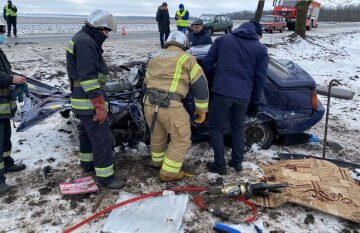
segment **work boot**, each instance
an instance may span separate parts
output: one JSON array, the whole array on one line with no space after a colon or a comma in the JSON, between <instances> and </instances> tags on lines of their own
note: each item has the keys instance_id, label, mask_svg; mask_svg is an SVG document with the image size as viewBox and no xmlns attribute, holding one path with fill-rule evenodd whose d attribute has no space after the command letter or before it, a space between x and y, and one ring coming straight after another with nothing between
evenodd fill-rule
<instances>
[{"instance_id":1,"label":"work boot","mask_svg":"<svg viewBox=\"0 0 360 233\"><path fill-rule=\"evenodd\" d=\"M169 182L175 180L180 180L184 178L185 176L185 172L183 171L178 171L180 172L175 175L177 176L171 177L170 177L160 174L160 181L163 182Z\"/></svg>"},{"instance_id":2,"label":"work boot","mask_svg":"<svg viewBox=\"0 0 360 233\"><path fill-rule=\"evenodd\" d=\"M163 162L157 162L151 161L151 166L155 168L160 169L162 166Z\"/></svg>"},{"instance_id":3,"label":"work boot","mask_svg":"<svg viewBox=\"0 0 360 233\"><path fill-rule=\"evenodd\" d=\"M26 166L25 164L12 164L14 165L6 166L5 167L5 172L15 172L23 170L27 167Z\"/></svg>"},{"instance_id":4,"label":"work boot","mask_svg":"<svg viewBox=\"0 0 360 233\"><path fill-rule=\"evenodd\" d=\"M11 186L7 185L6 183L2 183L1 185L0 183L0 195L3 194L4 194L10 191L11 190Z\"/></svg>"},{"instance_id":5,"label":"work boot","mask_svg":"<svg viewBox=\"0 0 360 233\"><path fill-rule=\"evenodd\" d=\"M121 180L118 180L114 179L114 180L107 184L100 184L104 187L111 189L120 189L124 187L125 186L125 182Z\"/></svg>"},{"instance_id":6,"label":"work boot","mask_svg":"<svg viewBox=\"0 0 360 233\"><path fill-rule=\"evenodd\" d=\"M229 166L234 168L236 172L241 172L243 170L242 163L233 164L232 160L230 159L228 163Z\"/></svg>"},{"instance_id":7,"label":"work boot","mask_svg":"<svg viewBox=\"0 0 360 233\"><path fill-rule=\"evenodd\" d=\"M223 175L227 174L227 170L226 165L220 166L216 165L216 163L214 162L208 162L206 166L207 166L207 170L212 173L217 173L221 175Z\"/></svg>"}]
</instances>

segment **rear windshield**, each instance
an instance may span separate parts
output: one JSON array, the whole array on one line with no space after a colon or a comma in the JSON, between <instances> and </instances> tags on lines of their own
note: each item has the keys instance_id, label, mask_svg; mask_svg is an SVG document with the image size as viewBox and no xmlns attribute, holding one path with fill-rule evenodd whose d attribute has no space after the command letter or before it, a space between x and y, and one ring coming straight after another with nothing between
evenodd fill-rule
<instances>
[{"instance_id":1,"label":"rear windshield","mask_svg":"<svg viewBox=\"0 0 360 233\"><path fill-rule=\"evenodd\" d=\"M291 7L295 7L298 1L296 0L282 0L281 2L280 0L278 6L284 6Z\"/></svg>"},{"instance_id":2,"label":"rear windshield","mask_svg":"<svg viewBox=\"0 0 360 233\"><path fill-rule=\"evenodd\" d=\"M263 17L260 19L260 22L274 22L275 21L275 17L265 17L267 16Z\"/></svg>"},{"instance_id":3,"label":"rear windshield","mask_svg":"<svg viewBox=\"0 0 360 233\"><path fill-rule=\"evenodd\" d=\"M198 17L204 21L213 21L214 19L214 15L200 15L202 16Z\"/></svg>"},{"instance_id":4,"label":"rear windshield","mask_svg":"<svg viewBox=\"0 0 360 233\"><path fill-rule=\"evenodd\" d=\"M274 59L270 57L269 61L268 70L269 70L274 73L277 77L283 80L288 80L290 77L290 73L287 68Z\"/></svg>"}]
</instances>

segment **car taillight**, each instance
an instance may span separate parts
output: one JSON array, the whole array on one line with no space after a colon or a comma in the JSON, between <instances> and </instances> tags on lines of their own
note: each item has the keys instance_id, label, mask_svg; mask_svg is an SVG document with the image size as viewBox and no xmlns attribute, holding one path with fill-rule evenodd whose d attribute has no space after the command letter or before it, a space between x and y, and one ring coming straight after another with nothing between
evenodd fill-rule
<instances>
[{"instance_id":1,"label":"car taillight","mask_svg":"<svg viewBox=\"0 0 360 233\"><path fill-rule=\"evenodd\" d=\"M316 88L315 88L311 90L311 96L312 106L314 110L317 110L318 106L318 100L317 95Z\"/></svg>"}]
</instances>

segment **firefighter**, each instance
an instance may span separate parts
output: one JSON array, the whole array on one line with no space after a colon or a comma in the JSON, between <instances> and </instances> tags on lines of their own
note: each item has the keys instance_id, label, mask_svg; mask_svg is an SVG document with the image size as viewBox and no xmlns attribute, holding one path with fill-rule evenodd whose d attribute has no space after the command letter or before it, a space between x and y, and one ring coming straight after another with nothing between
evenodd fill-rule
<instances>
[{"instance_id":1,"label":"firefighter","mask_svg":"<svg viewBox=\"0 0 360 233\"><path fill-rule=\"evenodd\" d=\"M191 144L190 116L183 106L182 101L190 90L195 99L196 115L195 123L201 124L205 119L208 108L208 85L202 69L198 64L195 57L185 53L188 43L186 35L178 30L170 34L168 39L164 45L165 49L158 52L149 62L145 78L146 92L144 99L145 117L151 132L151 148L152 164L154 167L161 168L160 175L160 181L165 182L184 178L185 174L181 169L184 158ZM171 141L167 146L168 134L170 134Z\"/></svg>"},{"instance_id":2,"label":"firefighter","mask_svg":"<svg viewBox=\"0 0 360 233\"><path fill-rule=\"evenodd\" d=\"M114 16L103 10L98 9L92 12L85 22L85 26L70 40L66 53L67 63L67 69L71 87L71 103L73 113L79 116L80 120L79 138L80 144L80 157L81 165L86 173L95 169L97 182L101 185L106 187L115 189L122 188L125 184L125 182L115 179L112 160L112 136L109 127L108 114L109 104L104 89L106 80L109 75L109 71L102 56L102 44L108 38L111 31L116 31L117 25Z\"/></svg>"},{"instance_id":3,"label":"firefighter","mask_svg":"<svg viewBox=\"0 0 360 233\"><path fill-rule=\"evenodd\" d=\"M11 66L5 54L0 47L0 195L5 193L11 190L11 186L7 185L5 182L5 178L4 173L7 172L19 171L24 169L27 167L23 164L15 164L13 159L10 155L12 146L10 138L11 138L11 131L10 118L13 117L16 111L16 99L11 100L12 92L14 85L23 85L26 83L26 79L23 77L18 75L12 74ZM5 32L6 34L6 28L5 24L0 21L0 44L4 43L6 39Z\"/></svg>"},{"instance_id":4,"label":"firefighter","mask_svg":"<svg viewBox=\"0 0 360 233\"><path fill-rule=\"evenodd\" d=\"M184 10L184 6L182 3L179 5L179 9L176 13L175 16L176 24L178 31L180 31L184 33L186 33L186 29L188 25L189 13L189 11L185 9Z\"/></svg>"},{"instance_id":5,"label":"firefighter","mask_svg":"<svg viewBox=\"0 0 360 233\"><path fill-rule=\"evenodd\" d=\"M10 37L11 35L11 24L13 27L13 33L16 38L17 36L17 7L13 4L11 0L8 0L4 7L3 12L3 16L4 18L7 22L8 32L7 36Z\"/></svg>"}]
</instances>

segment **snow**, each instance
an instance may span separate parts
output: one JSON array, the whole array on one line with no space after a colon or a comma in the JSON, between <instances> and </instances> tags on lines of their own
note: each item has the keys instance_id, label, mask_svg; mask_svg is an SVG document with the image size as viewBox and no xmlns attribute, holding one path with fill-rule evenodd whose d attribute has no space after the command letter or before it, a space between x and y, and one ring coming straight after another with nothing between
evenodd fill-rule
<instances>
[{"instance_id":1,"label":"snow","mask_svg":"<svg viewBox=\"0 0 360 233\"><path fill-rule=\"evenodd\" d=\"M76 119L66 119L56 115L25 132L17 134L13 128L13 157L27 165L27 169L23 172L7 174L7 183L16 186L11 193L0 198L0 232L60 232L99 211L115 203L120 191L102 189L99 193L77 197L62 197L59 191L58 183L90 175L82 172L78 164L78 145ZM293 60L306 70L321 85L327 85L331 79L339 79L345 87L356 93L353 99L348 101L332 98L331 105L328 139L343 146L342 150L327 148L327 157L360 163L359 149L360 117L360 56L360 24L333 23L320 25L317 29L308 32L309 37L305 40L291 36L291 32L265 34L260 41L269 47L269 53L275 57ZM65 63L65 43L16 45L10 43L10 47L1 46L12 64L13 70L51 85L67 89L68 87ZM255 224L266 232L274 231L281 232L340 232L345 229L360 230L359 225L316 211L287 203L277 209L258 208L259 213ZM122 190L137 195L144 193L161 190L169 186L158 181L158 171L148 167L148 149L143 142L135 147L127 147L125 151L117 149L114 154L115 168L121 178L127 177L127 186ZM236 173L231 169L223 178L226 183L233 183L244 181L255 182L264 175L260 164L274 162L272 158L279 152L290 152L320 156L322 152L322 142L292 146L273 146L266 151L253 147L251 152L245 153L244 172ZM113 68L131 61L146 61L150 54L157 51L159 46L159 39L138 39L106 42L104 46L104 56L109 66ZM188 185L203 186L216 180L220 175L208 173L205 167L206 162L213 160L213 151L206 142L192 145L186 157L185 168L196 176L169 185L175 187ZM199 209L190 198L183 220L184 232L211 232L212 226L220 220ZM229 213L238 213L239 208L243 208L242 204L229 201L225 196L214 202L225 207ZM80 228L77 232L99 232L107 218L102 217L97 220ZM323 139L325 118L309 131ZM132 30L156 31L154 24L139 24ZM233 227L244 232L255 232L253 225L241 224ZM310 215L314 216L314 224L305 224L304 219ZM64 29L59 31L73 32L78 27L69 25ZM43 27L47 30L56 31L58 26L50 25ZM326 96L318 96L326 108ZM26 29L20 29L22 33L30 33L30 26ZM229 160L231 150L227 148L226 156ZM113 72L118 76L125 73ZM220 35L216 34L213 39Z\"/></svg>"}]
</instances>

